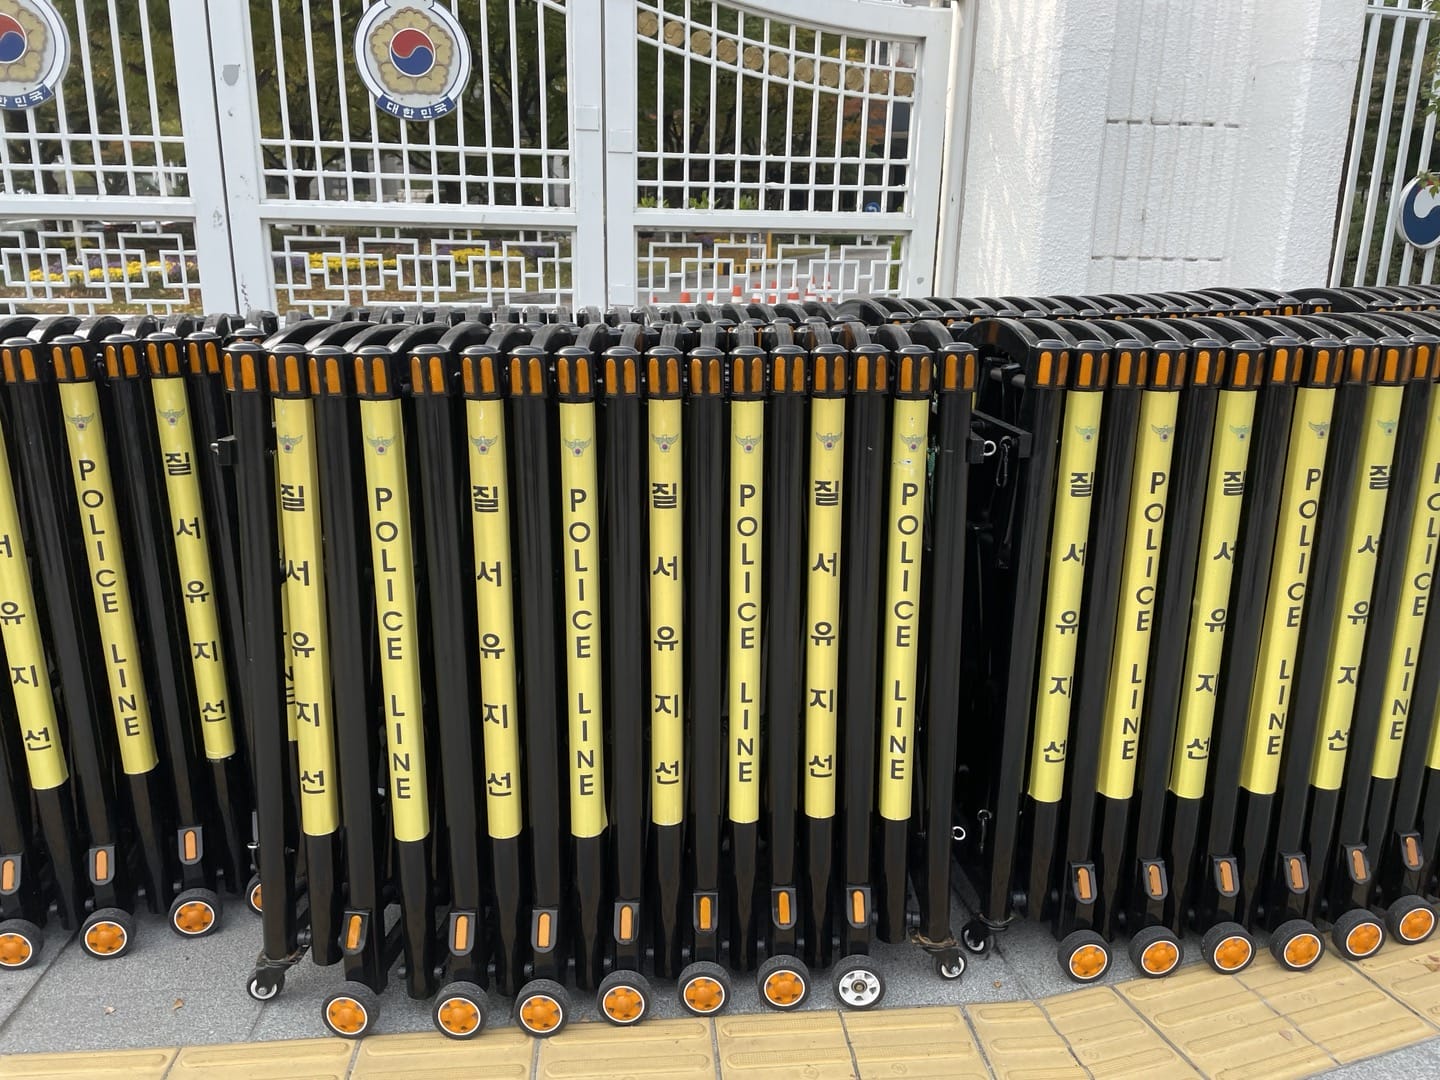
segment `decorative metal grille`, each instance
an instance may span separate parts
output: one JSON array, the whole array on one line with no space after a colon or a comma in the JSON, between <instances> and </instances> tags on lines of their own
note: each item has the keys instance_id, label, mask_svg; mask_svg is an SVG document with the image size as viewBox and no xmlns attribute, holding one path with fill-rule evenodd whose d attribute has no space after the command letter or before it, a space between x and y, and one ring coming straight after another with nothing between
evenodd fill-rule
<instances>
[{"instance_id":1,"label":"decorative metal grille","mask_svg":"<svg viewBox=\"0 0 1440 1080\"><path fill-rule=\"evenodd\" d=\"M799 24L705 0L638 0L637 201L640 207L747 210L904 212L909 209L910 126L917 82L917 47L913 41L881 40Z\"/></svg>"},{"instance_id":2,"label":"decorative metal grille","mask_svg":"<svg viewBox=\"0 0 1440 1080\"><path fill-rule=\"evenodd\" d=\"M1434 13L1427 0L1374 0L1368 5L1365 41L1356 91L1352 129L1331 268L1331 284L1378 285L1434 281L1436 248L1420 252L1397 238L1394 227L1395 206L1402 188L1414 175L1432 169L1437 116L1430 104L1437 96L1436 73L1426 57Z\"/></svg>"},{"instance_id":3,"label":"decorative metal grille","mask_svg":"<svg viewBox=\"0 0 1440 1080\"><path fill-rule=\"evenodd\" d=\"M188 222L119 222L11 219L0 225L0 299L35 312L164 312L201 309L199 276L192 224Z\"/></svg>"},{"instance_id":4,"label":"decorative metal grille","mask_svg":"<svg viewBox=\"0 0 1440 1080\"><path fill-rule=\"evenodd\" d=\"M146 196L183 196L188 194L185 144L182 131L169 7L165 0L72 0L55 6L68 26L73 60L53 100L23 112L0 111L0 194Z\"/></svg>"},{"instance_id":5,"label":"decorative metal grille","mask_svg":"<svg viewBox=\"0 0 1440 1080\"><path fill-rule=\"evenodd\" d=\"M774 302L778 300L815 299L835 302L857 294L897 295L906 239L900 235L878 236L718 232L689 231L639 232L638 279L641 298L656 301L726 302L738 298L748 301Z\"/></svg>"},{"instance_id":6,"label":"decorative metal grille","mask_svg":"<svg viewBox=\"0 0 1440 1080\"><path fill-rule=\"evenodd\" d=\"M391 303L567 304L571 302L572 235L562 231L451 229L384 227L356 229L319 226L273 227L270 236L277 304L281 310L297 308L323 313L339 307Z\"/></svg>"},{"instance_id":7,"label":"decorative metal grille","mask_svg":"<svg viewBox=\"0 0 1440 1080\"><path fill-rule=\"evenodd\" d=\"M353 35L369 0L249 0L265 198L288 200L561 207L571 205L565 0L450 0L450 7L470 34L473 70L454 114L425 123L403 122L379 109L360 81L353 58Z\"/></svg>"}]
</instances>

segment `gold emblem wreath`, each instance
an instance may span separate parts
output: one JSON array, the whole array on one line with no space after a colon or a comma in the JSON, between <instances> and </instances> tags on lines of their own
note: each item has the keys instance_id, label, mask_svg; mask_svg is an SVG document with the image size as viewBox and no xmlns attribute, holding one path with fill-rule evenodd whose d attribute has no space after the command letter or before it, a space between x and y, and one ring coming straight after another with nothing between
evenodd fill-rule
<instances>
[{"instance_id":1,"label":"gold emblem wreath","mask_svg":"<svg viewBox=\"0 0 1440 1080\"><path fill-rule=\"evenodd\" d=\"M378 69L380 82L394 93L437 93L443 90L449 81L449 69L454 56L455 46L452 36L444 25L415 9L401 10L376 24L369 37L370 51ZM435 62L431 69L423 76L417 78L406 75L395 66L390 57L389 43L395 34L406 28L415 28L427 33L435 47Z\"/></svg>"},{"instance_id":2,"label":"gold emblem wreath","mask_svg":"<svg viewBox=\"0 0 1440 1080\"><path fill-rule=\"evenodd\" d=\"M47 29L43 20L25 4L6 4L1 10L15 18L25 31L27 42L27 50L16 62L0 65L0 80L30 84L37 81L45 66L48 41Z\"/></svg>"}]
</instances>

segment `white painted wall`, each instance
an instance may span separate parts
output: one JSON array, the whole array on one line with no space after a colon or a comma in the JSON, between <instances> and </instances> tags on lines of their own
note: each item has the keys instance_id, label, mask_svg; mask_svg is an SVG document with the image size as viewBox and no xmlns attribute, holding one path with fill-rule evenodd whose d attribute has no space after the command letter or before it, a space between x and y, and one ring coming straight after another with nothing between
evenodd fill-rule
<instances>
[{"instance_id":1,"label":"white painted wall","mask_svg":"<svg viewBox=\"0 0 1440 1080\"><path fill-rule=\"evenodd\" d=\"M956 289L957 295L1179 289L1218 284L1278 288L1325 283L1363 29L1363 0L986 0L973 6L976 34Z\"/></svg>"}]
</instances>

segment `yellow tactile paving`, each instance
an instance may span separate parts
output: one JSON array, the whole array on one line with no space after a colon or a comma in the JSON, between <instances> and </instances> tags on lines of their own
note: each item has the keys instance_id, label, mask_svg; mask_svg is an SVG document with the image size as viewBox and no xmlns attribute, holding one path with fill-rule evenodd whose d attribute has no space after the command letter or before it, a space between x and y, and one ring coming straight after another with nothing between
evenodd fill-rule
<instances>
[{"instance_id":1,"label":"yellow tactile paving","mask_svg":"<svg viewBox=\"0 0 1440 1080\"><path fill-rule=\"evenodd\" d=\"M804 1012L796 1014L768 1014L722 1018L714 1021L722 1074L728 1080L741 1077L792 1077L802 1074L808 1080L850 1080L854 1074L852 1058L838 1014L834 1012Z\"/></svg>"},{"instance_id":2,"label":"yellow tactile paving","mask_svg":"<svg viewBox=\"0 0 1440 1080\"><path fill-rule=\"evenodd\" d=\"M1257 964L1239 976L1242 981L1266 1000L1270 1007L1290 1020L1305 1036L1343 1064L1412 1044L1436 1031L1347 962L1327 954L1316 967L1299 979L1276 965Z\"/></svg>"},{"instance_id":3,"label":"yellow tactile paving","mask_svg":"<svg viewBox=\"0 0 1440 1080\"><path fill-rule=\"evenodd\" d=\"M985 1080L990 1075L959 1007L930 1007L842 1013L841 1020L862 1080L903 1077L907 1080Z\"/></svg>"},{"instance_id":4,"label":"yellow tactile paving","mask_svg":"<svg viewBox=\"0 0 1440 1080\"><path fill-rule=\"evenodd\" d=\"M1335 1059L1304 1036L1291 1021L1277 1014L1264 1000L1237 978L1220 976L1203 965L1193 965L1162 980L1139 980L1119 985L1119 990L1139 1012L1195 1065L1216 1080L1277 1080L1305 1077L1335 1066Z\"/></svg>"},{"instance_id":5,"label":"yellow tactile paving","mask_svg":"<svg viewBox=\"0 0 1440 1080\"><path fill-rule=\"evenodd\" d=\"M181 1049L165 1080L336 1080L346 1080L356 1048L353 1043L331 1040L302 1040L192 1047Z\"/></svg>"},{"instance_id":6,"label":"yellow tactile paving","mask_svg":"<svg viewBox=\"0 0 1440 1080\"><path fill-rule=\"evenodd\" d=\"M0 1076L10 1080L56 1080L82 1077L97 1080L158 1080L165 1075L178 1053L174 1048L142 1050L14 1055L0 1058Z\"/></svg>"},{"instance_id":7,"label":"yellow tactile paving","mask_svg":"<svg viewBox=\"0 0 1440 1080\"><path fill-rule=\"evenodd\" d=\"M705 1020L648 1021L634 1028L617 1028L605 1023L576 1024L557 1036L540 1042L537 1080L608 1080L619 1077L645 1077L681 1080L715 1080L716 1066L711 1027Z\"/></svg>"},{"instance_id":8,"label":"yellow tactile paving","mask_svg":"<svg viewBox=\"0 0 1440 1080\"><path fill-rule=\"evenodd\" d=\"M1365 975L1432 1024L1440 1027L1440 939L1413 946L1386 945L1376 956L1360 962L1358 966Z\"/></svg>"},{"instance_id":9,"label":"yellow tactile paving","mask_svg":"<svg viewBox=\"0 0 1440 1080\"><path fill-rule=\"evenodd\" d=\"M1068 1042L1075 1055L1097 1080L1162 1077L1171 1080L1199 1076L1110 986L1088 988L1046 999L1040 1003L1054 1027Z\"/></svg>"},{"instance_id":10,"label":"yellow tactile paving","mask_svg":"<svg viewBox=\"0 0 1440 1080\"><path fill-rule=\"evenodd\" d=\"M350 1074L352 1080L469 1080L478 1076L491 1080L527 1080L531 1077L537 1041L515 1030L485 1031L475 1039L462 1042L448 1039L434 1032L372 1037L362 1040Z\"/></svg>"},{"instance_id":11,"label":"yellow tactile paving","mask_svg":"<svg viewBox=\"0 0 1440 1080\"><path fill-rule=\"evenodd\" d=\"M1064 1040L1055 1030L1042 1010L1031 1002L970 1005L966 1011L994 1076L1002 1080L1067 1080L1089 1076Z\"/></svg>"}]
</instances>

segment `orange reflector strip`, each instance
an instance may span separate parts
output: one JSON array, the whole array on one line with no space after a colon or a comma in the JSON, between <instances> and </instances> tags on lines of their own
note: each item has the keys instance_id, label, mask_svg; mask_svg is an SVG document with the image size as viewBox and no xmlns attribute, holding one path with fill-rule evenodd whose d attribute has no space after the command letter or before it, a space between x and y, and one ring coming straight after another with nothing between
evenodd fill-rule
<instances>
[{"instance_id":1,"label":"orange reflector strip","mask_svg":"<svg viewBox=\"0 0 1440 1080\"><path fill-rule=\"evenodd\" d=\"M1351 856L1352 871L1357 881L1362 882L1368 878L1368 870L1366 863L1364 852L1358 848L1352 851Z\"/></svg>"},{"instance_id":2,"label":"orange reflector strip","mask_svg":"<svg viewBox=\"0 0 1440 1080\"><path fill-rule=\"evenodd\" d=\"M362 918L358 915L351 915L348 925L346 939L346 948L352 950L358 948L362 929Z\"/></svg>"},{"instance_id":3,"label":"orange reflector strip","mask_svg":"<svg viewBox=\"0 0 1440 1080\"><path fill-rule=\"evenodd\" d=\"M536 934L536 947L543 949L549 949L551 942L551 916L547 913L542 913L537 917Z\"/></svg>"},{"instance_id":4,"label":"orange reflector strip","mask_svg":"<svg viewBox=\"0 0 1440 1080\"><path fill-rule=\"evenodd\" d=\"M634 936L634 910L630 905L626 905L621 908L620 915L620 939L625 942L631 941Z\"/></svg>"},{"instance_id":5,"label":"orange reflector strip","mask_svg":"<svg viewBox=\"0 0 1440 1080\"><path fill-rule=\"evenodd\" d=\"M1408 836L1404 839L1405 859L1406 863L1412 866L1418 866L1420 862L1420 856L1417 842L1414 836Z\"/></svg>"},{"instance_id":6,"label":"orange reflector strip","mask_svg":"<svg viewBox=\"0 0 1440 1080\"><path fill-rule=\"evenodd\" d=\"M852 923L858 926L865 925L866 921L865 910L865 900L863 890L852 890Z\"/></svg>"},{"instance_id":7,"label":"orange reflector strip","mask_svg":"<svg viewBox=\"0 0 1440 1080\"><path fill-rule=\"evenodd\" d=\"M1222 889L1227 892L1231 891L1234 887L1234 882L1232 869L1229 861L1220 862L1219 866L1221 885Z\"/></svg>"},{"instance_id":8,"label":"orange reflector strip","mask_svg":"<svg viewBox=\"0 0 1440 1080\"><path fill-rule=\"evenodd\" d=\"M198 846L196 835L194 830L185 830L183 834L182 843L182 849L186 860L192 860L196 859Z\"/></svg>"},{"instance_id":9,"label":"orange reflector strip","mask_svg":"<svg viewBox=\"0 0 1440 1080\"><path fill-rule=\"evenodd\" d=\"M712 904L709 897L701 897L699 901L699 910L698 921L700 930L709 932L712 928L711 922L712 916Z\"/></svg>"},{"instance_id":10,"label":"orange reflector strip","mask_svg":"<svg viewBox=\"0 0 1440 1080\"><path fill-rule=\"evenodd\" d=\"M1291 884L1297 890L1304 889L1304 877L1301 863L1298 858L1291 858L1288 862Z\"/></svg>"},{"instance_id":11,"label":"orange reflector strip","mask_svg":"<svg viewBox=\"0 0 1440 1080\"><path fill-rule=\"evenodd\" d=\"M1087 902L1092 899L1093 893L1089 872L1087 868L1082 867L1077 870L1077 892L1080 900Z\"/></svg>"},{"instance_id":12,"label":"orange reflector strip","mask_svg":"<svg viewBox=\"0 0 1440 1080\"><path fill-rule=\"evenodd\" d=\"M1148 887L1152 896L1158 896L1161 891L1161 876L1158 865L1152 865L1147 868Z\"/></svg>"},{"instance_id":13,"label":"orange reflector strip","mask_svg":"<svg viewBox=\"0 0 1440 1080\"><path fill-rule=\"evenodd\" d=\"M453 940L453 950L458 953L463 952L469 945L469 915L457 915L454 921Z\"/></svg>"},{"instance_id":14,"label":"orange reflector strip","mask_svg":"<svg viewBox=\"0 0 1440 1080\"><path fill-rule=\"evenodd\" d=\"M108 881L109 877L108 858L108 852L104 850L97 850L94 854L94 872L93 876L96 881L103 882Z\"/></svg>"},{"instance_id":15,"label":"orange reflector strip","mask_svg":"<svg viewBox=\"0 0 1440 1080\"><path fill-rule=\"evenodd\" d=\"M15 869L14 860L6 858L0 866L0 890L8 892L15 888Z\"/></svg>"},{"instance_id":16,"label":"orange reflector strip","mask_svg":"<svg viewBox=\"0 0 1440 1080\"><path fill-rule=\"evenodd\" d=\"M790 901L789 893L786 891L781 891L777 897L777 912L778 922L783 925L787 925L791 922Z\"/></svg>"}]
</instances>

